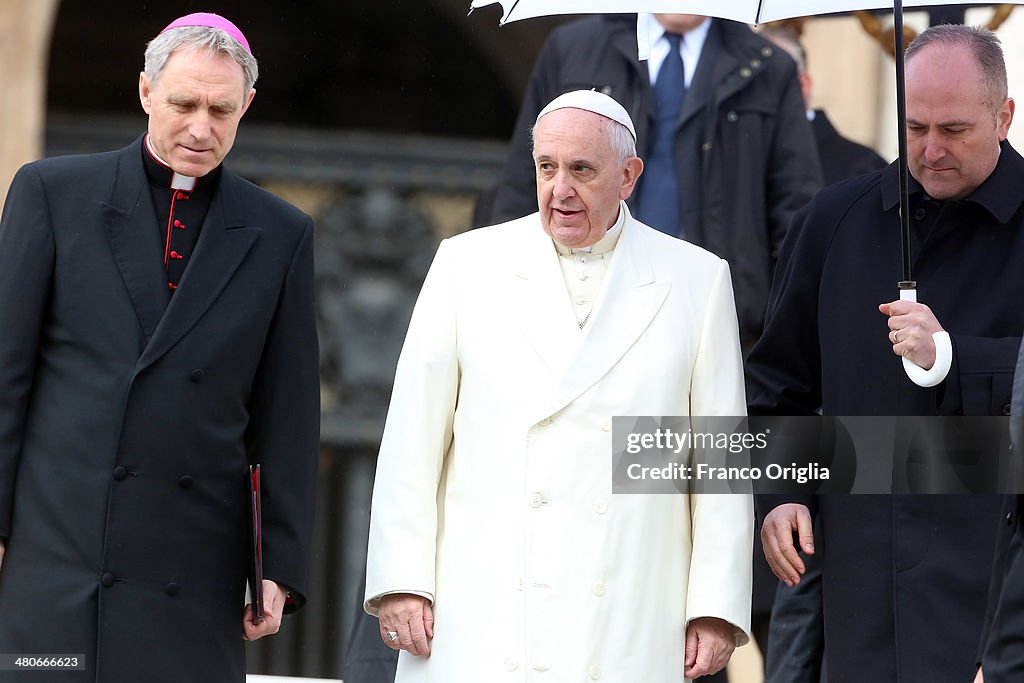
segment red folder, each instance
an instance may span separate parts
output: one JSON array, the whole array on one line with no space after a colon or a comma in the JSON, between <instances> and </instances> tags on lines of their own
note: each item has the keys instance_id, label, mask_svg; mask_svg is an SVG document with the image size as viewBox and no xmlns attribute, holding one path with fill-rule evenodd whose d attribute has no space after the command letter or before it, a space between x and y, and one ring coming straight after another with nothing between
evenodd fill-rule
<instances>
[{"instance_id":1,"label":"red folder","mask_svg":"<svg viewBox=\"0 0 1024 683\"><path fill-rule=\"evenodd\" d=\"M249 477L251 537L251 566L249 580L253 611L253 622L259 624L264 616L263 590L262 585L263 576L262 571L262 543L260 485L260 464L250 465L249 472Z\"/></svg>"}]
</instances>

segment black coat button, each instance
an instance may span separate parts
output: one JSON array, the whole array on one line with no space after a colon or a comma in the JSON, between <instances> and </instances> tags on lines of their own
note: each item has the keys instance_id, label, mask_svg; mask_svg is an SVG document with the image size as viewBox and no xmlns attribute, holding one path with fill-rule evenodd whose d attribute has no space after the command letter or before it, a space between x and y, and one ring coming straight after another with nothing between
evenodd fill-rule
<instances>
[{"instance_id":1,"label":"black coat button","mask_svg":"<svg viewBox=\"0 0 1024 683\"><path fill-rule=\"evenodd\" d=\"M203 379L204 375L204 371L201 369L195 369L189 374L189 379L194 383L200 383Z\"/></svg>"},{"instance_id":2,"label":"black coat button","mask_svg":"<svg viewBox=\"0 0 1024 683\"><path fill-rule=\"evenodd\" d=\"M115 582L115 576L109 572L105 572L101 577L101 584L105 587L110 588Z\"/></svg>"},{"instance_id":3,"label":"black coat button","mask_svg":"<svg viewBox=\"0 0 1024 683\"><path fill-rule=\"evenodd\" d=\"M127 468L122 465L118 465L113 470L113 478L117 481L123 481L127 476Z\"/></svg>"},{"instance_id":4,"label":"black coat button","mask_svg":"<svg viewBox=\"0 0 1024 683\"><path fill-rule=\"evenodd\" d=\"M926 210L923 208L918 208L914 214L914 218L919 221L923 220L927 214Z\"/></svg>"},{"instance_id":5,"label":"black coat button","mask_svg":"<svg viewBox=\"0 0 1024 683\"><path fill-rule=\"evenodd\" d=\"M193 477L189 475L184 475L178 480L178 484L181 488L186 489L190 488L193 483Z\"/></svg>"},{"instance_id":6,"label":"black coat button","mask_svg":"<svg viewBox=\"0 0 1024 683\"><path fill-rule=\"evenodd\" d=\"M166 585L164 589L166 595L174 597L173 596L177 595L179 588L178 584L171 582Z\"/></svg>"},{"instance_id":7,"label":"black coat button","mask_svg":"<svg viewBox=\"0 0 1024 683\"><path fill-rule=\"evenodd\" d=\"M1006 522L1008 526L1012 526L1014 521L1014 516L1012 512L1006 515Z\"/></svg>"},{"instance_id":8,"label":"black coat button","mask_svg":"<svg viewBox=\"0 0 1024 683\"><path fill-rule=\"evenodd\" d=\"M1008 403L1003 406L1002 410L1002 414L1005 416L1010 416L1011 414L1011 405L1012 404Z\"/></svg>"}]
</instances>

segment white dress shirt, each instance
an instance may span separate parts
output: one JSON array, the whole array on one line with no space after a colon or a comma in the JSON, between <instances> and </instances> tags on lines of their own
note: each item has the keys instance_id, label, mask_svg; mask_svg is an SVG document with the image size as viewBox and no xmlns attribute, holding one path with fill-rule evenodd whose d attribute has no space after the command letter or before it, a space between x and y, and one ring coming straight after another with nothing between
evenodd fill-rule
<instances>
[{"instance_id":1,"label":"white dress shirt","mask_svg":"<svg viewBox=\"0 0 1024 683\"><path fill-rule=\"evenodd\" d=\"M711 23L711 19L707 19L698 26L683 35L683 39L680 43L680 53L683 61L685 82L687 89L691 85ZM647 61L651 86L656 83L657 76L670 48L670 43L665 36L667 32L664 26L658 22L654 14L648 14L649 25L650 53Z\"/></svg>"}]
</instances>

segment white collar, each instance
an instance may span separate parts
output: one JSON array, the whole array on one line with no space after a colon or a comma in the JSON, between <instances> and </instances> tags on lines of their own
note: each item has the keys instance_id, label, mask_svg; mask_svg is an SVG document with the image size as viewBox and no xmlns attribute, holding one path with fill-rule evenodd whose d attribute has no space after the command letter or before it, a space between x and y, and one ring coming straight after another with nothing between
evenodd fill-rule
<instances>
[{"instance_id":1,"label":"white collar","mask_svg":"<svg viewBox=\"0 0 1024 683\"><path fill-rule=\"evenodd\" d=\"M698 65L699 60L713 20L709 17L693 29L684 34L680 49L684 65L685 86L690 87ZM655 83L657 74L670 48L670 44L664 37L667 32L666 28L659 22L652 12L648 17L648 27L650 47L650 54L647 60L651 84Z\"/></svg>"},{"instance_id":2,"label":"white collar","mask_svg":"<svg viewBox=\"0 0 1024 683\"><path fill-rule=\"evenodd\" d=\"M615 223L608 229L603 237L596 243L587 247L577 248L572 248L562 244L552 239L557 251L563 255L569 255L579 253L603 254L611 251L615 248L624 224L626 212L621 201L618 217Z\"/></svg>"},{"instance_id":3,"label":"white collar","mask_svg":"<svg viewBox=\"0 0 1024 683\"><path fill-rule=\"evenodd\" d=\"M175 171L173 174L170 188L176 190L181 190L190 192L194 190L197 182L197 178L180 174ZM170 164L163 160L152 146L148 132L145 138L145 143L149 152L155 160L167 168L171 168Z\"/></svg>"}]
</instances>

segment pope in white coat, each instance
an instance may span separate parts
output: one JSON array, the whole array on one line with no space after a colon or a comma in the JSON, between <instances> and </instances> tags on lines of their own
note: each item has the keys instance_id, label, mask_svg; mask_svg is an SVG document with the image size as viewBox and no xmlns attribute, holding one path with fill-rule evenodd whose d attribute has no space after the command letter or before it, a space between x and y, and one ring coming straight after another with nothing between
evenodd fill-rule
<instances>
[{"instance_id":1,"label":"pope in white coat","mask_svg":"<svg viewBox=\"0 0 1024 683\"><path fill-rule=\"evenodd\" d=\"M378 464L372 507L365 608L380 619L381 637L401 652L396 682L477 683L496 681L663 683L691 679L724 668L735 647L748 641L751 586L752 501L748 495L612 495L612 417L616 415L733 416L745 414L742 363L728 263L697 247L654 230L631 218L625 204L644 166L635 153L633 123L615 100L594 91L579 91L558 97L541 112L534 132L540 213L447 239L441 244L417 302L398 368Z\"/></svg>"}]
</instances>

